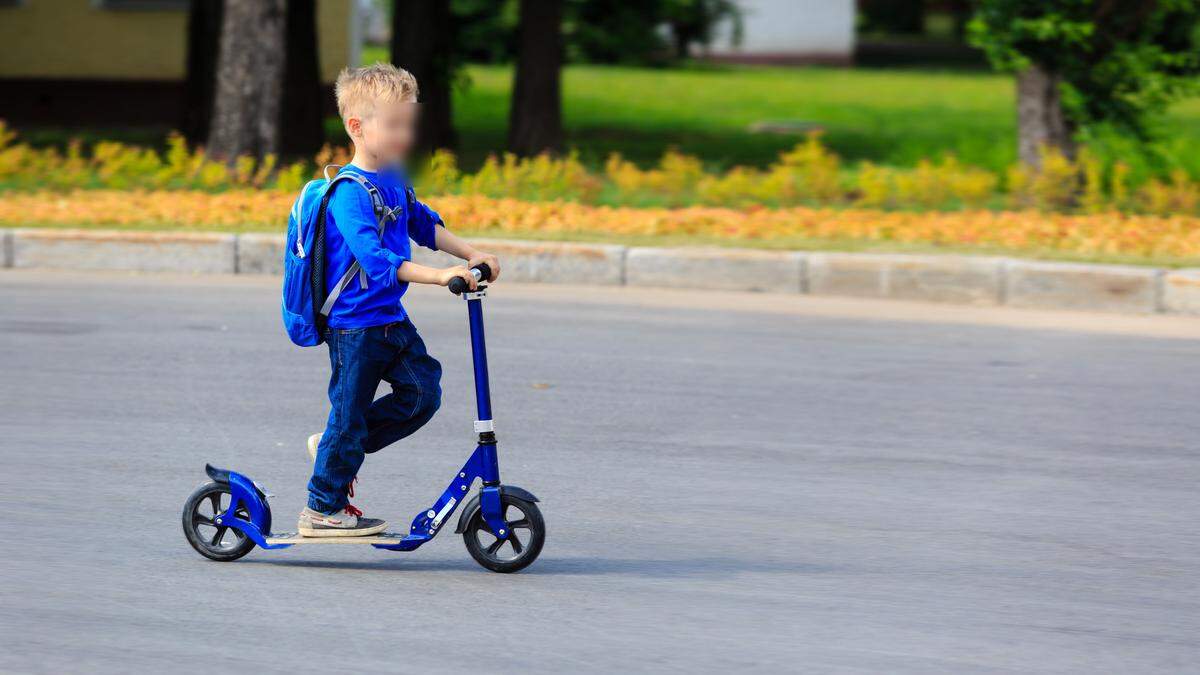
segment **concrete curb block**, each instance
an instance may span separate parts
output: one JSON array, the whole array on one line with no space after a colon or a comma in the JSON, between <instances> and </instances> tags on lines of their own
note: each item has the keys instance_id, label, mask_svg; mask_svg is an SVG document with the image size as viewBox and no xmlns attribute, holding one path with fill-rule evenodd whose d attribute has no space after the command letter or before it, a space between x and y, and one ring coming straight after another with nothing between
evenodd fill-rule
<instances>
[{"instance_id":1,"label":"concrete curb block","mask_svg":"<svg viewBox=\"0 0 1200 675\"><path fill-rule=\"evenodd\" d=\"M1007 263L1006 276L1006 304L1014 307L1077 310L1126 313L1152 313L1161 311L1162 270L1126 266L1036 262L1013 260Z\"/></svg>"},{"instance_id":2,"label":"concrete curb block","mask_svg":"<svg viewBox=\"0 0 1200 675\"><path fill-rule=\"evenodd\" d=\"M804 288L808 294L876 298L884 297L886 293L886 267L881 256L840 253L815 253L808 256Z\"/></svg>"},{"instance_id":3,"label":"concrete curb block","mask_svg":"<svg viewBox=\"0 0 1200 675\"><path fill-rule=\"evenodd\" d=\"M5 268L9 268L13 267L13 259L14 255L13 250L13 242L14 234L12 230L4 229L0 229L0 267Z\"/></svg>"},{"instance_id":4,"label":"concrete curb block","mask_svg":"<svg viewBox=\"0 0 1200 675\"><path fill-rule=\"evenodd\" d=\"M802 293L806 257L803 253L721 249L655 248L630 248L625 259L625 284L633 286L651 286L790 293Z\"/></svg>"},{"instance_id":5,"label":"concrete curb block","mask_svg":"<svg viewBox=\"0 0 1200 675\"><path fill-rule=\"evenodd\" d=\"M240 274L252 274L283 275L283 261L286 239L285 235L251 233L238 235L236 250L236 266L235 273Z\"/></svg>"},{"instance_id":6,"label":"concrete curb block","mask_svg":"<svg viewBox=\"0 0 1200 675\"><path fill-rule=\"evenodd\" d=\"M626 247L613 245L481 239L472 242L477 248L496 254L501 260L505 280L521 282L554 283L572 283L602 285L622 285ZM414 246L413 259L416 263L442 267L462 263L457 259L440 252L433 252Z\"/></svg>"},{"instance_id":7,"label":"concrete curb block","mask_svg":"<svg viewBox=\"0 0 1200 675\"><path fill-rule=\"evenodd\" d=\"M995 305L1002 303L1004 270L1002 258L958 256L833 253L818 253L809 256L807 288L811 294L940 302L981 305Z\"/></svg>"},{"instance_id":8,"label":"concrete curb block","mask_svg":"<svg viewBox=\"0 0 1200 675\"><path fill-rule=\"evenodd\" d=\"M623 285L810 294L1102 312L1200 314L1200 268L1171 271L1130 266L1044 262L973 256L787 252L715 248L654 248L582 243L505 240L478 240L477 245L502 257L505 279L520 282ZM0 267L281 275L286 237L280 234L243 234L37 229L0 229ZM455 257L413 246L414 262L437 266L461 264Z\"/></svg>"},{"instance_id":9,"label":"concrete curb block","mask_svg":"<svg viewBox=\"0 0 1200 675\"><path fill-rule=\"evenodd\" d=\"M891 256L887 268L885 297L896 299L926 301L976 305L1002 305L1004 294L1005 260L998 258L960 256L928 256Z\"/></svg>"},{"instance_id":10,"label":"concrete curb block","mask_svg":"<svg viewBox=\"0 0 1200 675\"><path fill-rule=\"evenodd\" d=\"M233 273L236 268L236 238L233 234L84 230L17 229L12 234L12 266L20 268L63 268L93 270L120 270L152 272Z\"/></svg>"},{"instance_id":11,"label":"concrete curb block","mask_svg":"<svg viewBox=\"0 0 1200 675\"><path fill-rule=\"evenodd\" d=\"M1187 269L1169 272L1164 275L1163 308L1168 313L1191 314L1200 314L1200 269Z\"/></svg>"}]
</instances>

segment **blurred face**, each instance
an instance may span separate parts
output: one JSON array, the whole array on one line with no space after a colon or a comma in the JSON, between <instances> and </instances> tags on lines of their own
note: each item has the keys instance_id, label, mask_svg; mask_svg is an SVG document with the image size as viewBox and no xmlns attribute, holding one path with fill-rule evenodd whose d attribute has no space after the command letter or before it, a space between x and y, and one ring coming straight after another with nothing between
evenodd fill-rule
<instances>
[{"instance_id":1,"label":"blurred face","mask_svg":"<svg viewBox=\"0 0 1200 675\"><path fill-rule=\"evenodd\" d=\"M415 131L418 113L418 105L414 102L378 103L372 112L362 117L351 117L345 121L348 132L358 149L369 154L380 164L403 163L411 151L415 138Z\"/></svg>"}]
</instances>

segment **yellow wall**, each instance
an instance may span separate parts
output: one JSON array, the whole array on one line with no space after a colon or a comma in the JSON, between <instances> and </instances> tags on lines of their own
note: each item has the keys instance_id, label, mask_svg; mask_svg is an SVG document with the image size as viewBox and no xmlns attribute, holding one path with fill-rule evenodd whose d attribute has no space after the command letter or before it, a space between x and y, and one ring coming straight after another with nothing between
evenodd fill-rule
<instances>
[{"instance_id":1,"label":"yellow wall","mask_svg":"<svg viewBox=\"0 0 1200 675\"><path fill-rule=\"evenodd\" d=\"M94 0L24 0L15 6L0 8L0 77L160 80L181 80L185 73L187 12L180 10L107 10ZM353 0L318 0L318 39L323 80L332 81L350 57L350 15Z\"/></svg>"}]
</instances>

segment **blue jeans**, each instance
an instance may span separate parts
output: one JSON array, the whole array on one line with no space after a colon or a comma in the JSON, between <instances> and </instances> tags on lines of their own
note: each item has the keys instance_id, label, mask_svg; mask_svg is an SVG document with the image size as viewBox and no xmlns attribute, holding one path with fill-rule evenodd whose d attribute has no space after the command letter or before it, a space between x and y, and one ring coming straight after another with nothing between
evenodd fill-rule
<instances>
[{"instance_id":1,"label":"blue jeans","mask_svg":"<svg viewBox=\"0 0 1200 675\"><path fill-rule=\"evenodd\" d=\"M439 408L441 399L441 364L431 356L410 320L361 329L327 329L326 336L332 371L328 392L331 408L327 426L319 445L313 474L309 484L309 508L326 513L342 510L348 502L347 492L367 453L371 453L412 434L428 422ZM375 394L381 380L391 385L392 392L375 401Z\"/></svg>"}]
</instances>

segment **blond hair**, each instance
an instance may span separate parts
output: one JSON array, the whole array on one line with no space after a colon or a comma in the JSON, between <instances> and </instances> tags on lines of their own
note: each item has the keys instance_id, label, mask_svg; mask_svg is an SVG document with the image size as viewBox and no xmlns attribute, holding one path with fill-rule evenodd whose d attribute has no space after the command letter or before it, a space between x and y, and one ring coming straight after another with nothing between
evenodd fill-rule
<instances>
[{"instance_id":1,"label":"blond hair","mask_svg":"<svg viewBox=\"0 0 1200 675\"><path fill-rule=\"evenodd\" d=\"M415 77L407 71L387 63L377 62L367 66L343 69L336 80L335 93L339 113L344 121L351 116L365 117L370 115L376 104L395 102L418 101L418 86Z\"/></svg>"}]
</instances>

